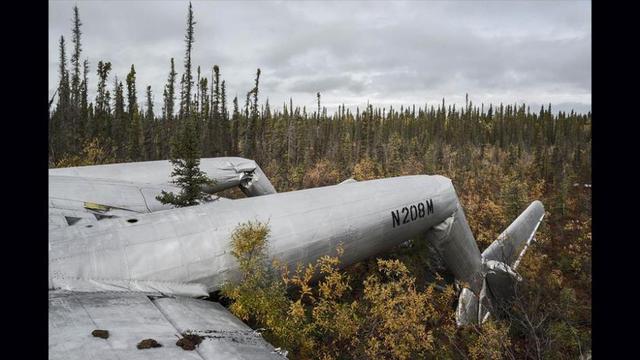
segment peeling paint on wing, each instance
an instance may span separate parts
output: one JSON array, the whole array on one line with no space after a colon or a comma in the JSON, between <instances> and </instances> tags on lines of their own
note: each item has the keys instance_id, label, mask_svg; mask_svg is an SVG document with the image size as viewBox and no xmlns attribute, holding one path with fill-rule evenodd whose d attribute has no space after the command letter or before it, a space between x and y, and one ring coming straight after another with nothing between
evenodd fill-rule
<instances>
[{"instance_id":1,"label":"peeling paint on wing","mask_svg":"<svg viewBox=\"0 0 640 360\"><path fill-rule=\"evenodd\" d=\"M250 329L228 330L216 330L209 329L205 330L186 330L184 334L191 335L197 335L205 339L210 339L222 341L229 341L239 343L255 345L258 344L262 344L264 340L259 332Z\"/></svg>"}]
</instances>

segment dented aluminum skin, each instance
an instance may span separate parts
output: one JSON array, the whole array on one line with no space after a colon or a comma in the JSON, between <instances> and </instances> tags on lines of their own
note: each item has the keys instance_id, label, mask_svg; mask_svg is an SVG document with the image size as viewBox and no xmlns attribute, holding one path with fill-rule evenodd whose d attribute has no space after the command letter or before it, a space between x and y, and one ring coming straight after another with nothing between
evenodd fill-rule
<instances>
[{"instance_id":1,"label":"dented aluminum skin","mask_svg":"<svg viewBox=\"0 0 640 360\"><path fill-rule=\"evenodd\" d=\"M348 265L380 253L411 238L417 238L450 216L458 207L457 197L450 180L444 177L420 175L357 182L284 193L280 193L198 206L100 221L92 226L72 226L50 230L50 282L54 288L82 291L103 290L108 289L139 290L161 288L166 292L197 296L219 289L225 281L237 279L238 267L230 251L230 235L238 224L249 221L260 221L270 226L269 250L271 256L293 267L300 263L305 264L313 262L324 255L333 254L339 243L344 247L343 264ZM431 200L432 212L423 204Z\"/></svg>"}]
</instances>

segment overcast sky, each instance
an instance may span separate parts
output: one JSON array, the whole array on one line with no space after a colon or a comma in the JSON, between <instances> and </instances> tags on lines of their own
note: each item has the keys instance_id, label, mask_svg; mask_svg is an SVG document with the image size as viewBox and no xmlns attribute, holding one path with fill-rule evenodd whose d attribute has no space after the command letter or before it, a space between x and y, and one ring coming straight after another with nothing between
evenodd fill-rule
<instances>
[{"instance_id":1,"label":"overcast sky","mask_svg":"<svg viewBox=\"0 0 640 360\"><path fill-rule=\"evenodd\" d=\"M378 106L439 104L443 96L448 103L463 103L466 92L474 103L529 103L536 112L540 105L550 103L554 109L585 111L591 110L591 3L587 1L370 1L362 2L304 1L192 1L196 23L192 63L210 77L212 65L217 64L227 85L229 104L236 93L241 101L251 88L257 67L261 68L260 97L261 103L268 97L271 105L280 108L291 96L295 104L315 110L317 92L321 92L323 105L332 111L340 104L362 107L367 101ZM113 68L108 81L111 90L114 76L124 80L132 63L136 65L138 100L143 103L145 87L151 84L157 114L161 111L162 92L169 70L170 58L174 56L179 76L183 72L184 38L188 1L70 1L54 0L49 2L49 95L53 96L58 80L58 42L61 35L65 36L68 57L71 52L72 7L77 3L82 23L82 58L90 60L89 101L95 101L97 61L111 61Z\"/></svg>"}]
</instances>

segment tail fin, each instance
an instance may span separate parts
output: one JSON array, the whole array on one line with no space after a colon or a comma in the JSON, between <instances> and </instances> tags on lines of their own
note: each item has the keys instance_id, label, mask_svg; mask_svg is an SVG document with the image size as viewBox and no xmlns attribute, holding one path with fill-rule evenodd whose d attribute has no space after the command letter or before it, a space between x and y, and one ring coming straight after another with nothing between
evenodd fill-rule
<instances>
[{"instance_id":1,"label":"tail fin","mask_svg":"<svg viewBox=\"0 0 640 360\"><path fill-rule=\"evenodd\" d=\"M515 269L520 261L534 237L536 231L544 216L544 208L541 202L536 200L532 203L507 228L481 255L486 261L490 260L502 262Z\"/></svg>"},{"instance_id":2,"label":"tail fin","mask_svg":"<svg viewBox=\"0 0 640 360\"><path fill-rule=\"evenodd\" d=\"M533 240L536 232L544 216L544 207L540 201L534 201L514 221L482 254L482 284L479 292L465 288L460 295L456 315L456 320L459 325L484 322L491 311L495 310L498 304L511 300L515 293L515 284L522 279L515 271L522 257Z\"/></svg>"}]
</instances>

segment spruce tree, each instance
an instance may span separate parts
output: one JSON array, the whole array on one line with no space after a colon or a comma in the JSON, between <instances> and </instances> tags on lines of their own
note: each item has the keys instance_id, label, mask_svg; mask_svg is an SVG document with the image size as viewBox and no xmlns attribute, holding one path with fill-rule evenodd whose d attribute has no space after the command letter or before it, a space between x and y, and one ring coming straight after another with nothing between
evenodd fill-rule
<instances>
[{"instance_id":1,"label":"spruce tree","mask_svg":"<svg viewBox=\"0 0 640 360\"><path fill-rule=\"evenodd\" d=\"M194 38L194 28L195 22L193 16L192 5L190 2L187 20L187 27L185 37L186 48L185 55L185 72L183 76L182 87L182 94L181 113L187 117L191 114L191 108L192 104L191 91L193 83L193 79L191 71L191 55Z\"/></svg>"},{"instance_id":2,"label":"spruce tree","mask_svg":"<svg viewBox=\"0 0 640 360\"><path fill-rule=\"evenodd\" d=\"M109 93L106 88L107 84L106 83L108 75L111 70L111 63L107 62L99 61L97 66L98 84L96 99L94 124L92 128L91 135L93 137L99 137L103 136L107 138L112 138L109 105Z\"/></svg>"},{"instance_id":3,"label":"spruce tree","mask_svg":"<svg viewBox=\"0 0 640 360\"><path fill-rule=\"evenodd\" d=\"M247 126L245 134L245 143L243 147L243 156L249 158L255 158L257 134L256 133L259 114L258 107L258 97L259 81L261 70L258 68L256 73L255 84L254 88L247 93L245 108L245 110L247 121Z\"/></svg>"},{"instance_id":4,"label":"spruce tree","mask_svg":"<svg viewBox=\"0 0 640 360\"><path fill-rule=\"evenodd\" d=\"M208 78L202 77L199 81L199 86L200 110L199 116L202 121L206 121L209 116L210 110L210 104L208 90Z\"/></svg>"},{"instance_id":5,"label":"spruce tree","mask_svg":"<svg viewBox=\"0 0 640 360\"><path fill-rule=\"evenodd\" d=\"M81 54L81 33L80 26L82 25L80 21L78 7L74 6L73 26L72 31L72 42L74 46L73 52L70 60L72 69L71 80L71 109L69 116L70 127L67 131L70 138L68 142L70 149L73 153L79 152L81 140L79 130L81 126L81 118L82 114L81 107L82 88L81 79L81 62L80 58Z\"/></svg>"},{"instance_id":6,"label":"spruce tree","mask_svg":"<svg viewBox=\"0 0 640 360\"><path fill-rule=\"evenodd\" d=\"M140 145L140 135L141 131L136 91L136 83L135 85L136 77L135 78L136 73L133 63L131 69L126 79L128 104L127 108L129 119L128 127L129 143L128 151L130 159L135 161L140 159L141 152Z\"/></svg>"},{"instance_id":7,"label":"spruce tree","mask_svg":"<svg viewBox=\"0 0 640 360\"><path fill-rule=\"evenodd\" d=\"M80 90L80 97L81 95L80 104L80 118L78 131L79 133L78 135L80 143L84 142L85 138L89 136L88 129L90 121L89 116L88 89L88 72L89 70L88 59L85 59L83 63L83 79L81 83Z\"/></svg>"},{"instance_id":8,"label":"spruce tree","mask_svg":"<svg viewBox=\"0 0 640 360\"><path fill-rule=\"evenodd\" d=\"M171 135L176 125L174 120L175 106L175 87L177 72L176 74L175 67L174 58L171 58L170 65L170 70L163 93L163 113L164 119L162 128L162 132L160 135L161 142L160 157L164 159L168 158L170 154L170 143Z\"/></svg>"},{"instance_id":9,"label":"spruce tree","mask_svg":"<svg viewBox=\"0 0 640 360\"><path fill-rule=\"evenodd\" d=\"M203 186L214 184L199 167L200 161L200 143L199 138L193 118L188 117L183 122L180 130L176 135L172 143L171 157L170 161L174 167L171 175L174 179L172 182L180 187L181 189L179 194L164 191L155 198L163 204L171 204L177 207L184 207L198 204L208 199L210 196L202 191Z\"/></svg>"},{"instance_id":10,"label":"spruce tree","mask_svg":"<svg viewBox=\"0 0 640 360\"><path fill-rule=\"evenodd\" d=\"M193 109L196 116L200 115L201 110L200 106L202 105L200 96L201 69L199 65L197 68L197 75L195 84L196 92L195 96L193 101L194 105ZM198 122L195 123L198 124Z\"/></svg>"},{"instance_id":11,"label":"spruce tree","mask_svg":"<svg viewBox=\"0 0 640 360\"><path fill-rule=\"evenodd\" d=\"M252 158L252 142L253 136L252 132L249 108L250 104L250 97L253 90L248 92L247 91L245 102L244 115L245 127L244 136L244 140L242 148L242 156L246 158Z\"/></svg>"},{"instance_id":12,"label":"spruce tree","mask_svg":"<svg viewBox=\"0 0 640 360\"><path fill-rule=\"evenodd\" d=\"M208 77L202 77L199 82L199 94L201 107L199 113L198 113L200 128L205 130L199 133L202 139L202 146L203 156L208 157L210 154L210 134L209 130L210 126L210 101L208 91Z\"/></svg>"},{"instance_id":13,"label":"spruce tree","mask_svg":"<svg viewBox=\"0 0 640 360\"><path fill-rule=\"evenodd\" d=\"M239 127L240 115L238 103L238 99L237 94L233 100L233 113L231 121L232 122L231 137L232 141L231 146L231 154L235 155L239 154Z\"/></svg>"},{"instance_id":14,"label":"spruce tree","mask_svg":"<svg viewBox=\"0 0 640 360\"><path fill-rule=\"evenodd\" d=\"M195 83L194 82L195 88L195 93L192 97L192 102L190 116L194 118L194 123L196 127L196 131L199 136L202 146L202 141L201 136L203 127L201 123L202 117L201 119L200 107L201 103L200 102L200 82L201 78L200 65L197 68L197 75Z\"/></svg>"},{"instance_id":15,"label":"spruce tree","mask_svg":"<svg viewBox=\"0 0 640 360\"><path fill-rule=\"evenodd\" d=\"M231 143L229 139L230 135L229 122L227 107L226 98L226 90L225 81L223 80L221 84L221 92L220 96L221 110L220 108L221 116L221 123L222 143L221 141L222 154L226 156L230 153Z\"/></svg>"},{"instance_id":16,"label":"spruce tree","mask_svg":"<svg viewBox=\"0 0 640 360\"><path fill-rule=\"evenodd\" d=\"M163 98L162 115L162 119L166 121L168 117L167 104L168 93L167 90L166 85L163 90Z\"/></svg>"},{"instance_id":17,"label":"spruce tree","mask_svg":"<svg viewBox=\"0 0 640 360\"><path fill-rule=\"evenodd\" d=\"M79 11L77 5L73 9L74 13L72 35L72 42L74 45L74 50L71 59L72 72L71 87L72 98L73 104L76 108L80 108L81 88L80 68L81 44L81 32L80 27L82 24L79 18Z\"/></svg>"},{"instance_id":18,"label":"spruce tree","mask_svg":"<svg viewBox=\"0 0 640 360\"><path fill-rule=\"evenodd\" d=\"M215 156L219 154L221 149L220 145L222 140L220 116L220 73L218 65L214 65L213 70L213 80L212 107L211 111L212 115L210 124L209 133L211 143L209 145L210 153Z\"/></svg>"},{"instance_id":19,"label":"spruce tree","mask_svg":"<svg viewBox=\"0 0 640 360\"><path fill-rule=\"evenodd\" d=\"M64 152L68 143L68 136L70 132L68 128L70 106L70 91L69 74L66 66L67 60L65 49L65 41L62 35L59 41L59 82L57 90L58 100L56 107L51 119L50 136L50 157L53 163Z\"/></svg>"},{"instance_id":20,"label":"spruce tree","mask_svg":"<svg viewBox=\"0 0 640 360\"><path fill-rule=\"evenodd\" d=\"M170 121L173 119L174 112L175 106L175 90L176 74L175 69L174 58L171 58L171 69L168 78L166 88L166 95L164 99L166 114L166 119Z\"/></svg>"},{"instance_id":21,"label":"spruce tree","mask_svg":"<svg viewBox=\"0 0 640 360\"><path fill-rule=\"evenodd\" d=\"M151 86L147 86L146 91L146 112L143 118L142 130L143 132L143 150L144 160L148 161L155 159L155 151L156 145L154 139L154 133L155 117L153 108L153 104Z\"/></svg>"},{"instance_id":22,"label":"spruce tree","mask_svg":"<svg viewBox=\"0 0 640 360\"><path fill-rule=\"evenodd\" d=\"M112 129L114 142L118 147L116 152L119 159L123 159L125 155L125 146L127 137L126 116L125 112L123 83L116 78L115 76L114 95L113 131Z\"/></svg>"}]
</instances>

